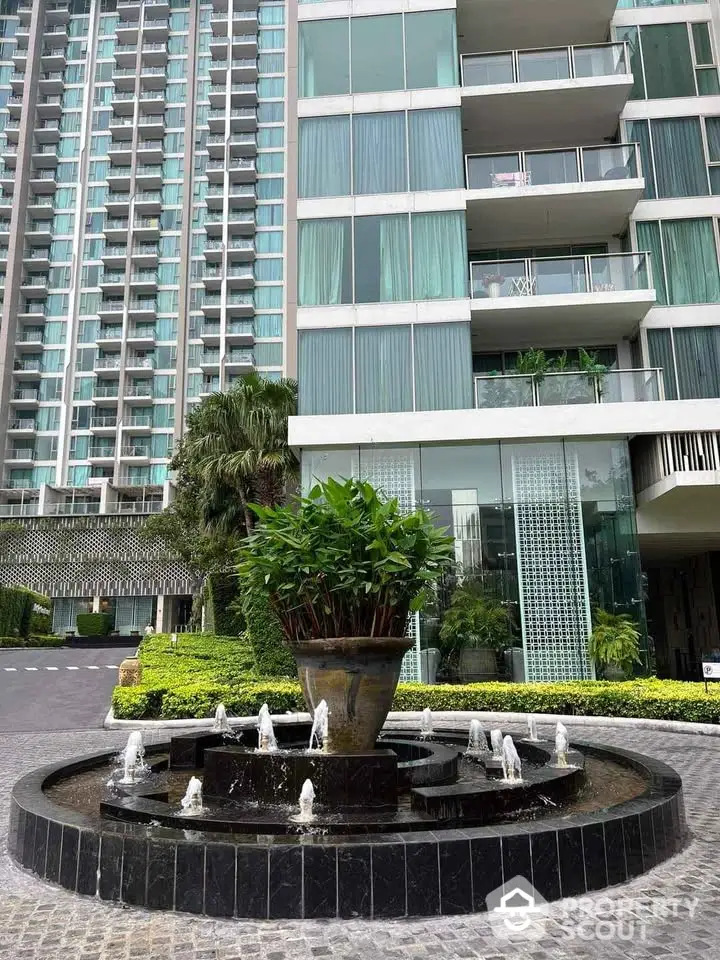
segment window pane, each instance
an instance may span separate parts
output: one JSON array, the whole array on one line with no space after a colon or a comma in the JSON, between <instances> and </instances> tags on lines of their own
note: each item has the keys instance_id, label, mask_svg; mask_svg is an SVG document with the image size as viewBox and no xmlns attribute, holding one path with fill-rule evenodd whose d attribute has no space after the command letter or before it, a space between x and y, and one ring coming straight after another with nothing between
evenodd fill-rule
<instances>
[{"instance_id":1,"label":"window pane","mask_svg":"<svg viewBox=\"0 0 720 960\"><path fill-rule=\"evenodd\" d=\"M353 150L354 194L380 194L407 190L407 169L405 113L378 113L353 116Z\"/></svg>"},{"instance_id":2,"label":"window pane","mask_svg":"<svg viewBox=\"0 0 720 960\"><path fill-rule=\"evenodd\" d=\"M713 67L707 68L700 68L696 70L696 74L698 94L702 96L712 95L716 95L720 93L720 80L718 76L717 68Z\"/></svg>"},{"instance_id":3,"label":"window pane","mask_svg":"<svg viewBox=\"0 0 720 960\"><path fill-rule=\"evenodd\" d=\"M696 62L699 65L708 65L714 63L714 59L708 22L698 22L692 24L692 31Z\"/></svg>"},{"instance_id":4,"label":"window pane","mask_svg":"<svg viewBox=\"0 0 720 960\"><path fill-rule=\"evenodd\" d=\"M465 216L463 212L453 211L444 213L416 214L411 217L413 261L413 300L460 298L467 296L466 276L468 267Z\"/></svg>"},{"instance_id":5,"label":"window pane","mask_svg":"<svg viewBox=\"0 0 720 960\"><path fill-rule=\"evenodd\" d=\"M352 329L300 331L298 352L299 378L299 415L340 414L353 413L352 384L353 380L352 359Z\"/></svg>"},{"instance_id":6,"label":"window pane","mask_svg":"<svg viewBox=\"0 0 720 960\"><path fill-rule=\"evenodd\" d=\"M676 328L673 332L675 348L680 399L720 398L720 327L698 327L696 328Z\"/></svg>"},{"instance_id":7,"label":"window pane","mask_svg":"<svg viewBox=\"0 0 720 960\"><path fill-rule=\"evenodd\" d=\"M463 186L463 155L460 110L456 108L415 111L409 112L410 174L410 189L414 191L458 188Z\"/></svg>"},{"instance_id":8,"label":"window pane","mask_svg":"<svg viewBox=\"0 0 720 960\"><path fill-rule=\"evenodd\" d=\"M350 194L350 117L334 117L310 118L300 120L299 140L299 197L345 196Z\"/></svg>"},{"instance_id":9,"label":"window pane","mask_svg":"<svg viewBox=\"0 0 720 960\"><path fill-rule=\"evenodd\" d=\"M633 75L634 81L629 99L646 99L646 94L641 54L640 51L640 44L637 26L630 26L617 29L617 40L624 41L628 44L630 60L630 68Z\"/></svg>"},{"instance_id":10,"label":"window pane","mask_svg":"<svg viewBox=\"0 0 720 960\"><path fill-rule=\"evenodd\" d=\"M302 22L299 26L299 97L312 97L350 93L349 75L349 50L348 46L349 28L347 19L329 19L331 20Z\"/></svg>"},{"instance_id":11,"label":"window pane","mask_svg":"<svg viewBox=\"0 0 720 960\"><path fill-rule=\"evenodd\" d=\"M658 367L663 369L664 396L669 400L677 399L677 392L675 378L675 367L673 355L671 333L670 329L648 329L647 334L650 367Z\"/></svg>"},{"instance_id":12,"label":"window pane","mask_svg":"<svg viewBox=\"0 0 720 960\"><path fill-rule=\"evenodd\" d=\"M355 219L355 303L410 301L408 216L404 215L392 216L364 217Z\"/></svg>"},{"instance_id":13,"label":"window pane","mask_svg":"<svg viewBox=\"0 0 720 960\"><path fill-rule=\"evenodd\" d=\"M355 377L356 389L356 413L397 412L412 410L412 383L411 328L407 325L371 328L357 328L355 346L356 366Z\"/></svg>"},{"instance_id":14,"label":"window pane","mask_svg":"<svg viewBox=\"0 0 720 960\"><path fill-rule=\"evenodd\" d=\"M416 324L414 329L416 410L468 409L472 407L472 361L470 323L443 323L439 324Z\"/></svg>"},{"instance_id":15,"label":"window pane","mask_svg":"<svg viewBox=\"0 0 720 960\"><path fill-rule=\"evenodd\" d=\"M458 59L456 40L455 11L433 11L405 15L405 35L407 74L407 88L411 89L437 87L457 86L459 82Z\"/></svg>"},{"instance_id":16,"label":"window pane","mask_svg":"<svg viewBox=\"0 0 720 960\"><path fill-rule=\"evenodd\" d=\"M351 46L352 92L356 93L399 90L404 88L402 15L381 16L352 18L351 23Z\"/></svg>"},{"instance_id":17,"label":"window pane","mask_svg":"<svg viewBox=\"0 0 720 960\"><path fill-rule=\"evenodd\" d=\"M351 303L351 240L349 219L331 219L302 221L299 226L299 263L298 302L300 306Z\"/></svg>"},{"instance_id":18,"label":"window pane","mask_svg":"<svg viewBox=\"0 0 720 960\"><path fill-rule=\"evenodd\" d=\"M669 303L673 305L709 303L720 303L720 276L712 220L708 219L690 220L662 221L662 227L666 264Z\"/></svg>"},{"instance_id":19,"label":"window pane","mask_svg":"<svg viewBox=\"0 0 720 960\"><path fill-rule=\"evenodd\" d=\"M640 120L638 121L628 121L627 126L627 136L628 142L636 142L639 146L641 167L646 186L643 195L645 199L656 199L656 192L649 135L648 120Z\"/></svg>"},{"instance_id":20,"label":"window pane","mask_svg":"<svg viewBox=\"0 0 720 960\"><path fill-rule=\"evenodd\" d=\"M648 99L695 96L694 71L687 27L685 23L678 24L660 24L641 27L641 39L647 89Z\"/></svg>"},{"instance_id":21,"label":"window pane","mask_svg":"<svg viewBox=\"0 0 720 960\"><path fill-rule=\"evenodd\" d=\"M659 305L664 305L668 303L659 224L656 220L652 222L637 222L637 243L639 251L649 252L654 287Z\"/></svg>"},{"instance_id":22,"label":"window pane","mask_svg":"<svg viewBox=\"0 0 720 960\"><path fill-rule=\"evenodd\" d=\"M651 131L657 178L657 195L661 198L702 196L708 194L707 172L699 118L677 118L679 119L655 120L651 121Z\"/></svg>"}]
</instances>

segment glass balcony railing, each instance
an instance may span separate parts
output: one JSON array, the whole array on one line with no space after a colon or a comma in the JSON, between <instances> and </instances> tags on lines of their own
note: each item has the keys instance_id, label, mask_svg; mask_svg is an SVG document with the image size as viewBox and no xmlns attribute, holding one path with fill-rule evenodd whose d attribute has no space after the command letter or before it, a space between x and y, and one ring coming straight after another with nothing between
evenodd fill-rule
<instances>
[{"instance_id":1,"label":"glass balcony railing","mask_svg":"<svg viewBox=\"0 0 720 960\"><path fill-rule=\"evenodd\" d=\"M570 79L614 76L631 73L627 45L623 42L530 50L519 50L497 53L464 55L462 59L462 85L476 87L482 86L561 81Z\"/></svg>"},{"instance_id":2,"label":"glass balcony railing","mask_svg":"<svg viewBox=\"0 0 720 960\"><path fill-rule=\"evenodd\" d=\"M498 189L556 184L624 180L640 177L638 152L635 144L614 144L592 147L582 147L558 150L524 151L486 155L467 155L466 160L467 189Z\"/></svg>"},{"instance_id":3,"label":"glass balcony railing","mask_svg":"<svg viewBox=\"0 0 720 960\"><path fill-rule=\"evenodd\" d=\"M477 408L507 408L580 404L659 401L664 399L663 372L657 368L612 370L597 374L582 371L552 372L539 377L519 374L478 376L474 377L475 393L475 404Z\"/></svg>"},{"instance_id":4,"label":"glass balcony railing","mask_svg":"<svg viewBox=\"0 0 720 960\"><path fill-rule=\"evenodd\" d=\"M653 289L649 253L636 253L471 262L471 289L473 299L545 296L560 296L577 294L627 292Z\"/></svg>"}]
</instances>

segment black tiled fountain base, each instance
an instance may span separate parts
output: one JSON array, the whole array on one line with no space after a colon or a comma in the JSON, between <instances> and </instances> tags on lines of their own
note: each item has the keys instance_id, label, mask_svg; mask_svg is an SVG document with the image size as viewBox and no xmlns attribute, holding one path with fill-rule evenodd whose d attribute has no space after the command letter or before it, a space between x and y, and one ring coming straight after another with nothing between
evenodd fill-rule
<instances>
[{"instance_id":1,"label":"black tiled fountain base","mask_svg":"<svg viewBox=\"0 0 720 960\"><path fill-rule=\"evenodd\" d=\"M673 855L685 842L686 830L680 777L665 764L625 751L583 745L583 752L630 765L644 775L649 783L643 796L601 812L499 826L355 837L314 836L238 838L157 828L149 835L147 826L99 820L48 801L41 788L67 774L68 764L44 768L24 777L13 789L9 842L11 856L38 876L76 892L154 909L176 910L212 916L255 918L399 917L416 915L461 914L485 909L485 897L505 880L523 874L548 901L624 882ZM98 764L97 755L69 766L76 771Z\"/></svg>"}]
</instances>

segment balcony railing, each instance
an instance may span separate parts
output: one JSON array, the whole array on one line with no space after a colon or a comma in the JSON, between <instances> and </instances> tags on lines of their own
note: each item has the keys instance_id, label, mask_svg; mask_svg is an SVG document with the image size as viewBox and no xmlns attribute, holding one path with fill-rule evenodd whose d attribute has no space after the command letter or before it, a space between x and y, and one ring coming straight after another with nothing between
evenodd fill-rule
<instances>
[{"instance_id":1,"label":"balcony railing","mask_svg":"<svg viewBox=\"0 0 720 960\"><path fill-rule=\"evenodd\" d=\"M582 371L550 372L540 377L520 374L475 376L474 380L475 388L475 407L480 408L502 408L583 404L660 401L664 399L662 370L658 368L643 369L609 370L603 373L593 373Z\"/></svg>"},{"instance_id":2,"label":"balcony railing","mask_svg":"<svg viewBox=\"0 0 720 960\"><path fill-rule=\"evenodd\" d=\"M487 155L467 155L466 160L466 180L468 189L505 189L509 187L525 187L555 184L623 180L640 177L637 148L635 144L614 144L592 147L582 147L558 150L526 151Z\"/></svg>"},{"instance_id":3,"label":"balcony railing","mask_svg":"<svg viewBox=\"0 0 720 960\"><path fill-rule=\"evenodd\" d=\"M622 42L613 43L532 50L517 50L499 53L471 54L461 57L463 86L481 86L558 81L578 78L605 77L631 73L627 45Z\"/></svg>"},{"instance_id":4,"label":"balcony railing","mask_svg":"<svg viewBox=\"0 0 720 960\"><path fill-rule=\"evenodd\" d=\"M99 514L100 510L100 500L95 501L85 501L58 503L50 503L46 504L45 512L50 515L78 515Z\"/></svg>"},{"instance_id":5,"label":"balcony railing","mask_svg":"<svg viewBox=\"0 0 720 960\"><path fill-rule=\"evenodd\" d=\"M39 503L14 503L12 504L0 504L0 517L12 517L37 516L39 511Z\"/></svg>"},{"instance_id":6,"label":"balcony railing","mask_svg":"<svg viewBox=\"0 0 720 960\"><path fill-rule=\"evenodd\" d=\"M646 437L637 437L632 442L633 477L636 494L677 473L708 472L715 473L720 470L720 433L711 431L664 434Z\"/></svg>"},{"instance_id":7,"label":"balcony railing","mask_svg":"<svg viewBox=\"0 0 720 960\"><path fill-rule=\"evenodd\" d=\"M163 506L162 501L155 501L119 502L108 504L108 513L127 514L139 514L158 513L162 512Z\"/></svg>"},{"instance_id":8,"label":"balcony railing","mask_svg":"<svg viewBox=\"0 0 720 960\"><path fill-rule=\"evenodd\" d=\"M471 262L471 294L474 299L492 298L547 296L649 290L653 289L649 253L636 253L597 255L570 257L522 259L502 261Z\"/></svg>"}]
</instances>

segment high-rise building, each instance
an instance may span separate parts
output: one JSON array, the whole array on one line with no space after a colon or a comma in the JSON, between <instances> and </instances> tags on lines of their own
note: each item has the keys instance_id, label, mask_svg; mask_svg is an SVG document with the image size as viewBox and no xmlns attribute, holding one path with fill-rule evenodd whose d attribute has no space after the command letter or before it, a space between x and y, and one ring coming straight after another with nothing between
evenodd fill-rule
<instances>
[{"instance_id":1,"label":"high-rise building","mask_svg":"<svg viewBox=\"0 0 720 960\"><path fill-rule=\"evenodd\" d=\"M315 477L360 475L407 506L427 505L454 531L458 562L515 612L528 680L593 676L586 643L594 608L631 615L642 629L644 661L669 676L692 676L701 651L720 646L720 266L720 159L719 0L513 0L4 0L0 5L0 122L3 126L0 241L5 276L0 341L0 519L13 533L0 541L0 582L26 583L55 597L55 629L72 626L78 609L110 609L119 628L184 623L190 574L134 537L135 526L173 497L167 459L192 404L250 369L299 376L300 409L290 428L307 486ZM415 624L419 645L434 645L438 620L428 615Z\"/></svg>"}]
</instances>

